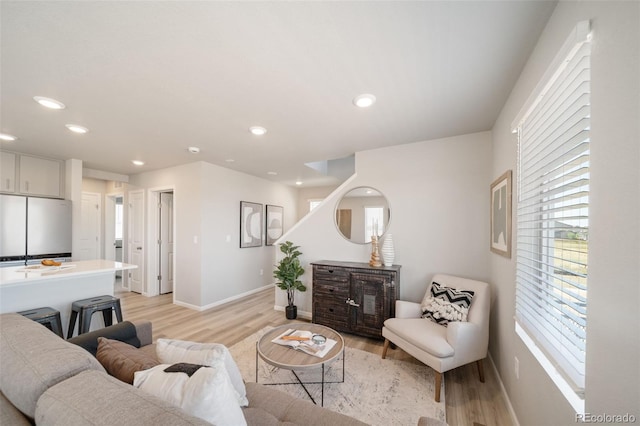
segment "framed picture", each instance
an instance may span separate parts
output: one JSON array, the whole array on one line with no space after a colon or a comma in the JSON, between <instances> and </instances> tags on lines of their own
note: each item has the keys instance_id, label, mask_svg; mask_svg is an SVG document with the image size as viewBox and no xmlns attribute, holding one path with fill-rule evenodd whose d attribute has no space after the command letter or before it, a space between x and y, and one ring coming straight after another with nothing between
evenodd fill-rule
<instances>
[{"instance_id":1,"label":"framed picture","mask_svg":"<svg viewBox=\"0 0 640 426\"><path fill-rule=\"evenodd\" d=\"M498 178L491 184L490 222L490 251L511 259L511 231L512 227L511 223L512 205L512 171L508 170Z\"/></svg>"},{"instance_id":2,"label":"framed picture","mask_svg":"<svg viewBox=\"0 0 640 426\"><path fill-rule=\"evenodd\" d=\"M254 247L258 247L262 246L262 226L263 222L262 209L262 204L242 201L240 203L240 248Z\"/></svg>"},{"instance_id":3,"label":"framed picture","mask_svg":"<svg viewBox=\"0 0 640 426\"><path fill-rule=\"evenodd\" d=\"M271 205L266 205L266 224L265 245L270 246L274 244L276 240L282 236L283 232L283 207L279 206Z\"/></svg>"}]
</instances>

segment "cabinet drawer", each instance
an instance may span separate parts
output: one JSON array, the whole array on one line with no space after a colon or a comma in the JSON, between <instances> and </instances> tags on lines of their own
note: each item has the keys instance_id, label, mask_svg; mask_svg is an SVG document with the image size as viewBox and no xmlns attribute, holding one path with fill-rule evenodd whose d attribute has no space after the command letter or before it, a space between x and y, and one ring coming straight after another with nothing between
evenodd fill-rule
<instances>
[{"instance_id":1,"label":"cabinet drawer","mask_svg":"<svg viewBox=\"0 0 640 426\"><path fill-rule=\"evenodd\" d=\"M322 301L314 301L313 308L313 322L326 325L327 322L331 322L334 324L348 324L348 319L349 307L343 299L340 303L337 301L334 303L320 300Z\"/></svg>"},{"instance_id":2,"label":"cabinet drawer","mask_svg":"<svg viewBox=\"0 0 640 426\"><path fill-rule=\"evenodd\" d=\"M318 294L330 296L343 297L345 301L349 295L349 283L344 283L332 281L322 281L314 280L313 285L313 290L314 294Z\"/></svg>"},{"instance_id":3,"label":"cabinet drawer","mask_svg":"<svg viewBox=\"0 0 640 426\"><path fill-rule=\"evenodd\" d=\"M326 281L349 282L350 278L350 272L344 269L328 266L322 265L314 266L313 274L315 279Z\"/></svg>"},{"instance_id":4,"label":"cabinet drawer","mask_svg":"<svg viewBox=\"0 0 640 426\"><path fill-rule=\"evenodd\" d=\"M344 318L338 321L327 320L325 319L318 320L314 319L312 323L323 325L332 329L339 332L343 332L350 333L351 331L349 324Z\"/></svg>"}]
</instances>

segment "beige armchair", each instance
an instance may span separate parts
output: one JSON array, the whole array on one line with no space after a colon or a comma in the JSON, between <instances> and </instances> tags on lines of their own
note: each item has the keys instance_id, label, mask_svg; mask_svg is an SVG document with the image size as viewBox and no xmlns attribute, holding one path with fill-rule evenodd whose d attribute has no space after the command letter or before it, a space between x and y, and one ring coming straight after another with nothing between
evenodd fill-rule
<instances>
[{"instance_id":1,"label":"beige armchair","mask_svg":"<svg viewBox=\"0 0 640 426\"><path fill-rule=\"evenodd\" d=\"M433 277L433 281L447 287L463 290L470 290L474 292L466 322L449 322L447 327L421 317L422 313L421 304L398 300L396 304L396 317L385 320L382 334L385 339L382 357L384 359L391 342L436 371L435 386L435 401L440 402L440 391L443 373L447 371L472 362L476 361L481 383L485 381L482 361L487 355L489 331L490 299L490 289L488 283L452 276L439 274ZM427 294L430 294L432 283L427 288Z\"/></svg>"}]
</instances>

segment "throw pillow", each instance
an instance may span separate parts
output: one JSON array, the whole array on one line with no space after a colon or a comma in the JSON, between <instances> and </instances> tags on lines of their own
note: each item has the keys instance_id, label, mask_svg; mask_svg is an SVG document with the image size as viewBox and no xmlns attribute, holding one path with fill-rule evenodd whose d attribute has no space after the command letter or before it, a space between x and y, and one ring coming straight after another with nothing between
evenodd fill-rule
<instances>
[{"instance_id":1,"label":"throw pillow","mask_svg":"<svg viewBox=\"0 0 640 426\"><path fill-rule=\"evenodd\" d=\"M134 372L147 369L155 366L160 363L157 359L133 346L121 341L98 337L98 346L96 354L97 359L107 371L111 375L126 383L133 384Z\"/></svg>"},{"instance_id":2,"label":"throw pillow","mask_svg":"<svg viewBox=\"0 0 640 426\"><path fill-rule=\"evenodd\" d=\"M423 300L421 305L423 313L422 317L430 320L446 327L450 321L467 321L468 312L475 292L468 290L461 290L447 287L433 281L430 291L428 291Z\"/></svg>"},{"instance_id":3,"label":"throw pillow","mask_svg":"<svg viewBox=\"0 0 640 426\"><path fill-rule=\"evenodd\" d=\"M138 388L184 410L190 414L216 425L245 426L246 422L241 409L237 402L237 394L230 380L229 376L222 360L212 362L213 365L198 369L190 376L183 372L165 372L172 365L166 364L161 364L148 370L136 372L133 385Z\"/></svg>"},{"instance_id":4,"label":"throw pillow","mask_svg":"<svg viewBox=\"0 0 640 426\"><path fill-rule=\"evenodd\" d=\"M213 343L199 343L186 341L167 339L158 339L156 345L156 350L158 358L162 363L170 364L183 362L187 363L211 366L217 360L222 360L225 366L233 386L238 394L238 402L240 406L248 406L248 401L246 395L246 389L239 369L227 347L221 344Z\"/></svg>"}]
</instances>

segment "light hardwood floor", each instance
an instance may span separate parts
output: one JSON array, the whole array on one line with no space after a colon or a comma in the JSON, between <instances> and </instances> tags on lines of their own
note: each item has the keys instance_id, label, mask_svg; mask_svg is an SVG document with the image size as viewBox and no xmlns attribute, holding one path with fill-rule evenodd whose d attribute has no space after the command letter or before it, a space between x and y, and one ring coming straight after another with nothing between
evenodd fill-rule
<instances>
[{"instance_id":1,"label":"light hardwood floor","mask_svg":"<svg viewBox=\"0 0 640 426\"><path fill-rule=\"evenodd\" d=\"M172 304L172 294L148 298L135 293L123 291L116 287L116 295L121 298L124 320L146 319L153 322L153 339L170 338L202 342L216 342L231 346L266 326L276 326L288 323L283 312L273 310L274 296L273 289L269 289L215 308L200 312ZM452 426L506 426L512 424L496 375L488 360L485 360L485 384L479 381L475 363L445 373L445 394L447 422ZM380 355L382 351L382 341L347 334L343 334L347 346L359 349ZM400 359L410 362L419 362L399 349L390 349L387 354L387 358Z\"/></svg>"}]
</instances>

